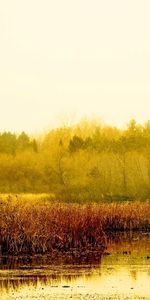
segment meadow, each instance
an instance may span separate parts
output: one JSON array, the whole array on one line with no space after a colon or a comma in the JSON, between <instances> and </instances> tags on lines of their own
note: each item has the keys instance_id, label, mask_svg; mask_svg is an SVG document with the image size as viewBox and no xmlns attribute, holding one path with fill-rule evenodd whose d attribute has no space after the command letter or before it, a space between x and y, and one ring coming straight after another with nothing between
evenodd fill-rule
<instances>
[{"instance_id":1,"label":"meadow","mask_svg":"<svg viewBox=\"0 0 150 300\"><path fill-rule=\"evenodd\" d=\"M46 195L19 195L1 196L0 207L0 242L1 254L12 254L16 255L21 254L52 254L60 252L63 253L72 253L76 256L84 255L90 251L96 250L103 252L107 245L107 235L114 232L127 231L150 231L150 203L133 201L135 202L117 203L99 203L84 204L59 202L51 199Z\"/></svg>"}]
</instances>

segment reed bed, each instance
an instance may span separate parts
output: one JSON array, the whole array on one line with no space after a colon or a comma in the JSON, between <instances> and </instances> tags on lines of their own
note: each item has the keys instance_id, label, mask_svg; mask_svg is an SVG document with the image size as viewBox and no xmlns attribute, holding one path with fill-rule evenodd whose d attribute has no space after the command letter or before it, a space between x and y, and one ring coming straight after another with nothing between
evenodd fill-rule
<instances>
[{"instance_id":1,"label":"reed bed","mask_svg":"<svg viewBox=\"0 0 150 300\"><path fill-rule=\"evenodd\" d=\"M134 202L132 203L117 203L105 204L99 205L99 209L98 207L99 212L102 216L101 220L102 224L102 227L105 232L127 231L150 231L150 202L146 203L142 202Z\"/></svg>"},{"instance_id":2,"label":"reed bed","mask_svg":"<svg viewBox=\"0 0 150 300\"><path fill-rule=\"evenodd\" d=\"M150 230L150 203L143 203L137 202L133 203L121 204L112 203L83 205L79 204L53 203L49 201L35 200L26 200L20 197L7 197L7 199L2 199L0 206L0 250L2 254L6 253L19 254L25 253L29 254L42 253L52 253L57 252L66 253L70 251L80 253L80 254L95 249L102 252L106 247L106 236L107 232L126 231Z\"/></svg>"},{"instance_id":3,"label":"reed bed","mask_svg":"<svg viewBox=\"0 0 150 300\"><path fill-rule=\"evenodd\" d=\"M102 229L101 220L94 207L90 206L69 205L65 204L39 203L30 202L19 199L16 200L10 199L1 202L0 238L1 250L2 253L12 253L16 254L21 253L27 253L31 254L38 253L50 253L54 251L58 251L65 252L77 250L80 251L95 249L99 249L101 251L105 248L106 244L105 235Z\"/></svg>"}]
</instances>

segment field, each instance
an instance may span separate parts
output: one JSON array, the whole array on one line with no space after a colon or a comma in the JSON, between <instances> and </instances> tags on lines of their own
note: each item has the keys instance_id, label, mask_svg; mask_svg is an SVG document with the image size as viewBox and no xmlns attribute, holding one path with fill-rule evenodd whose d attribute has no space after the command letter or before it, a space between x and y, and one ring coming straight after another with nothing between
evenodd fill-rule
<instances>
[{"instance_id":1,"label":"field","mask_svg":"<svg viewBox=\"0 0 150 300\"><path fill-rule=\"evenodd\" d=\"M5 196L1 196L0 209L0 249L2 254L31 254L54 253L58 252L65 253L71 252L78 256L82 253L87 253L92 250L100 250L102 253L107 246L107 236L110 232L123 231L148 231L150 228L150 202L116 203L108 203L76 204L68 204L50 200L46 195L27 195Z\"/></svg>"}]
</instances>

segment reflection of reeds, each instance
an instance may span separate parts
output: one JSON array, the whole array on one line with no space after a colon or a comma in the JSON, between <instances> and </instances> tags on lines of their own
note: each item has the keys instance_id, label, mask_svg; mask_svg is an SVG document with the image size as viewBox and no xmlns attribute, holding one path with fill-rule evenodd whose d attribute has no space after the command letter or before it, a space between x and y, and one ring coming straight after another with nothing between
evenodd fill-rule
<instances>
[{"instance_id":1,"label":"reflection of reeds","mask_svg":"<svg viewBox=\"0 0 150 300\"><path fill-rule=\"evenodd\" d=\"M34 204L34 201L25 201L18 198L8 198L8 200L1 200L1 207L0 231L1 253L12 253L16 254L23 253L51 253L56 251L65 252L71 251L76 256L89 252L93 249L99 249L102 251L106 245L105 235L103 231L145 230L150 229L150 204L146 203L118 204L93 204L89 205L48 203L40 201Z\"/></svg>"}]
</instances>

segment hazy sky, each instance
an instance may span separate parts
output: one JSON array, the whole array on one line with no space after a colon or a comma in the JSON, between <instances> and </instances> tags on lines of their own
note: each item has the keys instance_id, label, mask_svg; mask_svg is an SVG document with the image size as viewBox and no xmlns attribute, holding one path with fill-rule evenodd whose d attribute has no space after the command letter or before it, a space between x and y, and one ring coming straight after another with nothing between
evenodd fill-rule
<instances>
[{"instance_id":1,"label":"hazy sky","mask_svg":"<svg viewBox=\"0 0 150 300\"><path fill-rule=\"evenodd\" d=\"M108 123L120 126L126 123L133 117L139 122L150 119L150 0L144 0L24 0L2 0L0 4L0 130L11 130L19 131L24 130L32 132L45 129L52 125L60 124L60 115L67 116L74 121L82 117L97 114Z\"/></svg>"}]
</instances>

